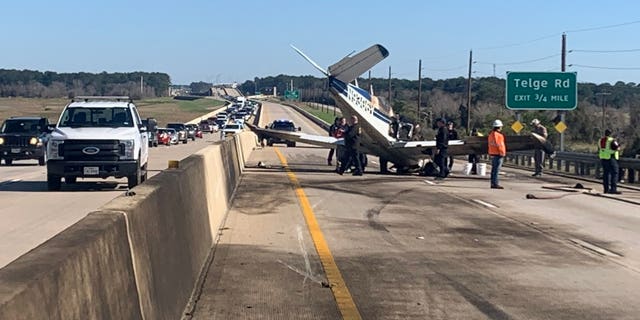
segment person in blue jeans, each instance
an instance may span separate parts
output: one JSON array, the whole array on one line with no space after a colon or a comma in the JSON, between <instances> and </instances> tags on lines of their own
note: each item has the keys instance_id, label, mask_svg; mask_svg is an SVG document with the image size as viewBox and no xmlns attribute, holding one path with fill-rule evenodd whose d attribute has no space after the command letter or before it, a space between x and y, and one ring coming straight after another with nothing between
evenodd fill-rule
<instances>
[{"instance_id":1,"label":"person in blue jeans","mask_svg":"<svg viewBox=\"0 0 640 320\"><path fill-rule=\"evenodd\" d=\"M506 155L506 149L505 138L501 131L503 126L503 124L501 120L498 119L493 122L492 126L493 128L488 138L488 152L491 158L492 169L491 170L491 189L504 189L499 183L499 175L500 169L503 163L503 160Z\"/></svg>"}]
</instances>

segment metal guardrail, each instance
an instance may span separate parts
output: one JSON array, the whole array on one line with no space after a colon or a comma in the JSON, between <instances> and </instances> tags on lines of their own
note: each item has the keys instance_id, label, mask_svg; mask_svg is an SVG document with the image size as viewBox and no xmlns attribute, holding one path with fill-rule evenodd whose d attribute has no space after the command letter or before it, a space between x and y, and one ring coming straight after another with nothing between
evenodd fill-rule
<instances>
[{"instance_id":1,"label":"metal guardrail","mask_svg":"<svg viewBox=\"0 0 640 320\"><path fill-rule=\"evenodd\" d=\"M547 169L569 173L580 176L591 176L600 177L602 170L600 160L596 154L572 152L557 152L554 158L545 155L545 166ZM637 173L640 172L640 159L628 158L619 158L619 167L625 172L629 183L633 183L640 180ZM534 164L533 157L534 151L519 151L515 152L508 152L505 161L518 166L532 167Z\"/></svg>"}]
</instances>

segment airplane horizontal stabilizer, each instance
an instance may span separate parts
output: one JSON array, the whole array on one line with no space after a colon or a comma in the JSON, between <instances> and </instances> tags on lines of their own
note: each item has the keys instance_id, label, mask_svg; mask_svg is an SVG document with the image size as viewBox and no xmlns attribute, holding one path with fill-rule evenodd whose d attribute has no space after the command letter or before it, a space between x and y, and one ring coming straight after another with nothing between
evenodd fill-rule
<instances>
[{"instance_id":1,"label":"airplane horizontal stabilizer","mask_svg":"<svg viewBox=\"0 0 640 320\"><path fill-rule=\"evenodd\" d=\"M390 54L382 45L376 44L359 53L354 56L346 57L329 67L329 72L331 76L345 83L350 83L384 59Z\"/></svg>"}]
</instances>

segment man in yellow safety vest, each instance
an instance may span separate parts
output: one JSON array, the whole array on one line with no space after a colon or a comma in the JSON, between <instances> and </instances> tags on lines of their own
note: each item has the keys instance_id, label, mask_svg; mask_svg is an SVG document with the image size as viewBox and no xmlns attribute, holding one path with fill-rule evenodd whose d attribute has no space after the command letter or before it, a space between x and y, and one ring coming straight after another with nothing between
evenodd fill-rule
<instances>
[{"instance_id":1,"label":"man in yellow safety vest","mask_svg":"<svg viewBox=\"0 0 640 320\"><path fill-rule=\"evenodd\" d=\"M619 166L618 164L620 144L611 136L611 130L606 128L604 137L600 139L598 146L599 153L598 154L603 170L603 183L604 193L613 194L621 194L621 192L617 190L617 186Z\"/></svg>"}]
</instances>

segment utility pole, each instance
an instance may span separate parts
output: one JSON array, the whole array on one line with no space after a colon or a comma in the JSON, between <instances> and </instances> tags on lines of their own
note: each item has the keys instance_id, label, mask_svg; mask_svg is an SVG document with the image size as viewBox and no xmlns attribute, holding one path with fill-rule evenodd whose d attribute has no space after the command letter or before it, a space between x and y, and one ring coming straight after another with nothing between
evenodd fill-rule
<instances>
[{"instance_id":1,"label":"utility pole","mask_svg":"<svg viewBox=\"0 0 640 320\"><path fill-rule=\"evenodd\" d=\"M496 77L496 65L494 62L493 67L493 77Z\"/></svg>"},{"instance_id":2,"label":"utility pole","mask_svg":"<svg viewBox=\"0 0 640 320\"><path fill-rule=\"evenodd\" d=\"M391 101L391 66L389 66L388 84L388 99L389 107L391 107L392 106Z\"/></svg>"},{"instance_id":3,"label":"utility pole","mask_svg":"<svg viewBox=\"0 0 640 320\"><path fill-rule=\"evenodd\" d=\"M471 136L471 127L470 129L471 123L471 111L470 113L471 107L471 87L472 63L473 65L472 56L472 50L470 50L469 61L468 75L467 90L467 134Z\"/></svg>"},{"instance_id":4,"label":"utility pole","mask_svg":"<svg viewBox=\"0 0 640 320\"><path fill-rule=\"evenodd\" d=\"M601 125L602 135L606 128L605 125L606 115L605 111L607 100L606 96L611 95L611 93L609 92L598 92L600 93L596 93L596 95L602 96L602 121Z\"/></svg>"},{"instance_id":5,"label":"utility pole","mask_svg":"<svg viewBox=\"0 0 640 320\"><path fill-rule=\"evenodd\" d=\"M566 35L564 32L562 35L561 56L561 71L564 72L566 71ZM563 152L565 148L564 144L565 144L564 140L565 140L564 132L561 132L560 137L560 151L562 151ZM564 124L565 121L565 111L560 111L561 119L561 120Z\"/></svg>"},{"instance_id":6,"label":"utility pole","mask_svg":"<svg viewBox=\"0 0 640 320\"><path fill-rule=\"evenodd\" d=\"M141 100L142 98L144 93L143 89L144 91L143 86L143 77L141 74L140 81L140 88Z\"/></svg>"},{"instance_id":7,"label":"utility pole","mask_svg":"<svg viewBox=\"0 0 640 320\"><path fill-rule=\"evenodd\" d=\"M368 83L370 91L372 91L371 88L372 88L371 75L371 70L369 70L368 73Z\"/></svg>"},{"instance_id":8,"label":"utility pole","mask_svg":"<svg viewBox=\"0 0 640 320\"><path fill-rule=\"evenodd\" d=\"M422 68L421 59L419 60L418 75L418 81L419 79L418 88L418 96L417 115L417 123L421 123L422 122L421 119L420 109L421 105L421 97L422 81L421 72Z\"/></svg>"}]
</instances>

